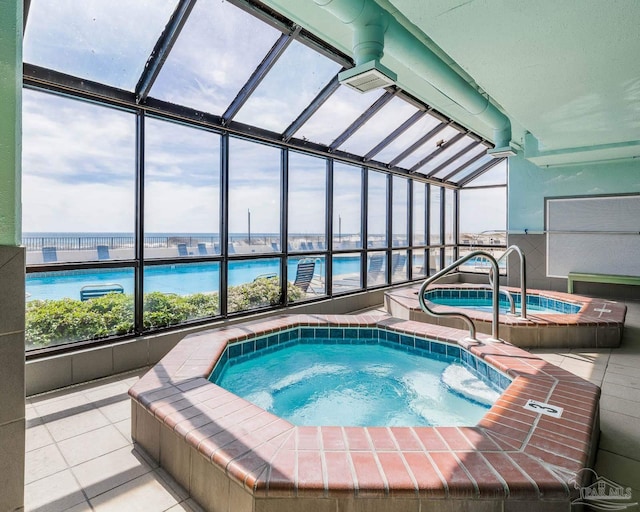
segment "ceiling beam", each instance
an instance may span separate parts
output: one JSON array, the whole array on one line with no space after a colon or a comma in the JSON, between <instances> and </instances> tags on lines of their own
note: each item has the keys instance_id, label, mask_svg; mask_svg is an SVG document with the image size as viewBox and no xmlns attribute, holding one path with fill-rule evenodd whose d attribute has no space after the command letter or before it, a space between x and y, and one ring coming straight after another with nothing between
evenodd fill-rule
<instances>
[{"instance_id":1,"label":"ceiling beam","mask_svg":"<svg viewBox=\"0 0 640 512\"><path fill-rule=\"evenodd\" d=\"M485 164L481 167L459 182L458 181L458 186L461 188L467 184L474 180L489 170L499 163L503 162L506 158L502 158L498 159L493 159Z\"/></svg>"},{"instance_id":2,"label":"ceiling beam","mask_svg":"<svg viewBox=\"0 0 640 512\"><path fill-rule=\"evenodd\" d=\"M434 137L438 133L446 128L451 122L444 122L444 121L437 125L398 155L394 159L390 161L389 165L394 166L412 153L420 147L430 139Z\"/></svg>"},{"instance_id":3,"label":"ceiling beam","mask_svg":"<svg viewBox=\"0 0 640 512\"><path fill-rule=\"evenodd\" d=\"M147 97L160 71L183 28L195 4L196 0L180 0L166 26L156 43L147 61L144 69L135 88L136 97L138 102L144 101Z\"/></svg>"},{"instance_id":4,"label":"ceiling beam","mask_svg":"<svg viewBox=\"0 0 640 512\"><path fill-rule=\"evenodd\" d=\"M441 153L447 150L449 145L452 145L468 134L466 132L462 132L457 134L449 140L444 142L428 155L420 161L410 169L412 172L416 172L430 161Z\"/></svg>"},{"instance_id":5,"label":"ceiling beam","mask_svg":"<svg viewBox=\"0 0 640 512\"><path fill-rule=\"evenodd\" d=\"M371 118L376 113L392 99L397 94L397 90L392 91L388 91L379 98L364 112L341 134L330 144L330 149L335 150L340 146Z\"/></svg>"},{"instance_id":6,"label":"ceiling beam","mask_svg":"<svg viewBox=\"0 0 640 512\"><path fill-rule=\"evenodd\" d=\"M430 177L434 176L449 165L454 162L468 152L479 145L480 145L480 142L472 142L463 148L444 162L436 167L436 168L426 175Z\"/></svg>"},{"instance_id":7,"label":"ceiling beam","mask_svg":"<svg viewBox=\"0 0 640 512\"><path fill-rule=\"evenodd\" d=\"M283 133L282 140L286 141L290 140L293 136L317 111L340 86L337 73L331 80L320 92L295 120L291 124Z\"/></svg>"},{"instance_id":8,"label":"ceiling beam","mask_svg":"<svg viewBox=\"0 0 640 512\"><path fill-rule=\"evenodd\" d=\"M226 124L231 121L256 89L280 57L299 33L302 27L296 26L292 34L282 34L255 70L222 116L223 122Z\"/></svg>"}]
</instances>

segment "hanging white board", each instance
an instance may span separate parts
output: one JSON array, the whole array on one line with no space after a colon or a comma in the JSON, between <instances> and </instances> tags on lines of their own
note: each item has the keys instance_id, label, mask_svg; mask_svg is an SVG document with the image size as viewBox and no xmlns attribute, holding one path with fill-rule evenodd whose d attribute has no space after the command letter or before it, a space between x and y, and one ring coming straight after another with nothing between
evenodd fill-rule
<instances>
[{"instance_id":1,"label":"hanging white board","mask_svg":"<svg viewBox=\"0 0 640 512\"><path fill-rule=\"evenodd\" d=\"M547 277L567 277L569 272L576 272L640 276L640 195L620 195L616 196L594 196L546 199L547 266Z\"/></svg>"}]
</instances>

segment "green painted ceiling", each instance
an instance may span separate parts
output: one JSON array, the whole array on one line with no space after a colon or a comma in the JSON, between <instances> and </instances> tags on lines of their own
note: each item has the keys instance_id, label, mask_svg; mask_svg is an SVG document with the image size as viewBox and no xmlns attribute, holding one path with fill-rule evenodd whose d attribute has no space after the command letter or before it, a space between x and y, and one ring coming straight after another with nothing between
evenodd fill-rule
<instances>
[{"instance_id":1,"label":"green painted ceiling","mask_svg":"<svg viewBox=\"0 0 640 512\"><path fill-rule=\"evenodd\" d=\"M581 162L640 157L640 0L626 0L378 0L378 4L384 8L471 83L486 94L510 118L513 129L513 141L523 149L526 157L539 165L561 165ZM347 54L351 54L352 30L312 0L266 0L270 5ZM382 63L397 73L399 86L491 140L493 132L477 118L470 115L433 87L392 56L384 55Z\"/></svg>"}]
</instances>

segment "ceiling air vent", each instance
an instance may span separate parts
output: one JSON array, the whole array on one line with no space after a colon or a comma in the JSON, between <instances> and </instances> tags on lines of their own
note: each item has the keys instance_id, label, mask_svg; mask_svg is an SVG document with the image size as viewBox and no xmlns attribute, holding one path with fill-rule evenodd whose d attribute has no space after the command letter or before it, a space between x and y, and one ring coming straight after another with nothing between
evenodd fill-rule
<instances>
[{"instance_id":1,"label":"ceiling air vent","mask_svg":"<svg viewBox=\"0 0 640 512\"><path fill-rule=\"evenodd\" d=\"M377 61L370 61L365 63L358 65L351 69L342 72L338 74L339 82L361 93L364 93L369 91L394 85L397 78L397 75Z\"/></svg>"}]
</instances>

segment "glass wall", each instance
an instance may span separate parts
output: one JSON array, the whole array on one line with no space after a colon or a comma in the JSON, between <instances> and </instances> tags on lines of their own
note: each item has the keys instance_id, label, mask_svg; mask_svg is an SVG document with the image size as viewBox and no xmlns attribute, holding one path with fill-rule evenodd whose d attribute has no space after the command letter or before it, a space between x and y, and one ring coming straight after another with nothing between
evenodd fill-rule
<instances>
[{"instance_id":1,"label":"glass wall","mask_svg":"<svg viewBox=\"0 0 640 512\"><path fill-rule=\"evenodd\" d=\"M325 159L290 151L289 156L288 181L288 251L306 251L326 250L326 208L327 186L327 163Z\"/></svg>"},{"instance_id":2,"label":"glass wall","mask_svg":"<svg viewBox=\"0 0 640 512\"><path fill-rule=\"evenodd\" d=\"M411 255L411 274L412 278L422 278L427 276L428 270L428 252L426 248L428 237L427 229L428 225L427 204L427 193L428 189L426 184L414 181L412 184L412 243L413 248Z\"/></svg>"},{"instance_id":3,"label":"glass wall","mask_svg":"<svg viewBox=\"0 0 640 512\"><path fill-rule=\"evenodd\" d=\"M333 249L337 250L362 248L362 177L363 173L362 168L335 161L333 168Z\"/></svg>"},{"instance_id":4,"label":"glass wall","mask_svg":"<svg viewBox=\"0 0 640 512\"><path fill-rule=\"evenodd\" d=\"M220 135L162 120L147 118L145 124L145 171L144 182L145 192L144 231L145 235L144 252L145 259L153 259L175 257L195 257L220 253Z\"/></svg>"},{"instance_id":5,"label":"glass wall","mask_svg":"<svg viewBox=\"0 0 640 512\"><path fill-rule=\"evenodd\" d=\"M281 200L281 150L274 147L233 137L229 137L229 193L227 254L232 255L275 252L280 250Z\"/></svg>"},{"instance_id":6,"label":"glass wall","mask_svg":"<svg viewBox=\"0 0 640 512\"><path fill-rule=\"evenodd\" d=\"M135 140L135 117L132 113L25 89L23 97L23 139L22 192L22 227L27 249L27 265L66 262L82 262L104 260L125 260L134 258L136 153Z\"/></svg>"},{"instance_id":7,"label":"glass wall","mask_svg":"<svg viewBox=\"0 0 640 512\"><path fill-rule=\"evenodd\" d=\"M159 118L144 116L34 91L25 91L24 130L30 142L24 151L25 243L27 250L27 345L30 349L87 340L139 334L162 328L266 309L423 278L454 259L456 252L456 194L453 190L347 163ZM505 189L479 189L460 192L461 239L488 246L503 242L499 235L490 236L505 227L505 208L478 224L476 202L505 203ZM145 134L136 147L136 132ZM286 244L282 244L282 225L286 230ZM367 213L363 226L363 207Z\"/></svg>"},{"instance_id":8,"label":"glass wall","mask_svg":"<svg viewBox=\"0 0 640 512\"><path fill-rule=\"evenodd\" d=\"M379 248L387 246L387 221L388 203L387 199L388 187L388 175L380 172L372 171L368 171L368 187L367 202L368 206L367 215L367 244L369 248Z\"/></svg>"},{"instance_id":9,"label":"glass wall","mask_svg":"<svg viewBox=\"0 0 640 512\"><path fill-rule=\"evenodd\" d=\"M460 220L459 253L462 256L474 250L480 249L490 253L497 258L501 256L506 248L506 227L507 193L506 186L499 187L462 189L459 193L459 216ZM490 269L486 261L472 259L459 268L464 271L487 273ZM506 264L501 263L501 273L506 272ZM486 208L489 203L492 208ZM479 212L484 212L480 216Z\"/></svg>"},{"instance_id":10,"label":"glass wall","mask_svg":"<svg viewBox=\"0 0 640 512\"><path fill-rule=\"evenodd\" d=\"M413 210L412 221L412 237L413 235L412 244L414 246L423 246L427 244L427 216L426 185L419 182L414 182L412 191L413 197L413 201L412 206Z\"/></svg>"},{"instance_id":11,"label":"glass wall","mask_svg":"<svg viewBox=\"0 0 640 512\"><path fill-rule=\"evenodd\" d=\"M393 240L392 245L395 247L408 246L408 180L394 175L392 186L393 191L392 212L392 232Z\"/></svg>"}]
</instances>

